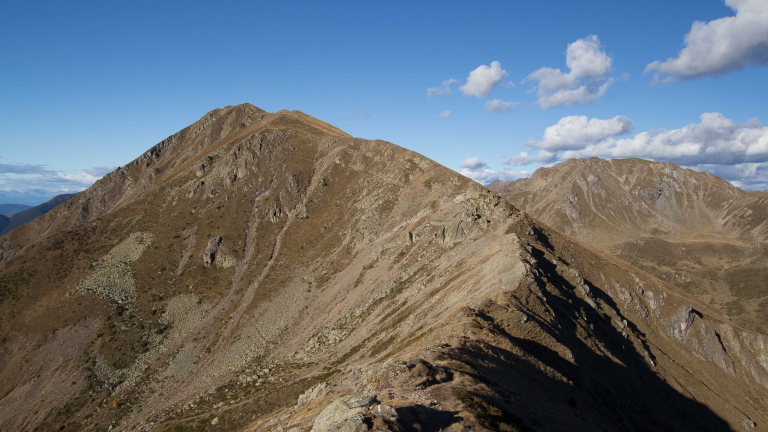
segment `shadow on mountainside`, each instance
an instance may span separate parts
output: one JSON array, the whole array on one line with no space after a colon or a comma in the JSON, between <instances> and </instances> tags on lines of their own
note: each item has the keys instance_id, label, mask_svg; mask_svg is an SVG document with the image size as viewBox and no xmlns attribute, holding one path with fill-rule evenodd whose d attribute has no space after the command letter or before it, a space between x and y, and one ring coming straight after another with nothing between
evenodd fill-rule
<instances>
[{"instance_id":1,"label":"shadow on mountainside","mask_svg":"<svg viewBox=\"0 0 768 432\"><path fill-rule=\"evenodd\" d=\"M413 406L402 407L397 409L400 424L410 431L431 432L439 432L451 425L463 421L462 417L457 415L457 412L443 411L427 407L423 405L411 405Z\"/></svg>"},{"instance_id":2,"label":"shadow on mountainside","mask_svg":"<svg viewBox=\"0 0 768 432\"><path fill-rule=\"evenodd\" d=\"M651 369L647 360L632 343L610 324L610 317L593 309L585 300L575 295L575 287L559 274L543 250L533 248L531 254L537 261L538 278L520 283L529 284L530 294L521 299L510 292L508 302L527 315L528 324L509 320L509 308L492 302L485 304L476 311L474 319L483 329L483 337L466 339L444 353L450 358L460 360L477 372L476 378L495 396L485 396L489 404L523 420L537 430L623 430L722 431L731 430L730 425L706 406L678 392ZM623 318L611 297L590 283L591 294L604 302ZM554 349L539 342L552 339L570 350L572 362ZM556 319L547 321L534 306L542 301L554 311ZM643 334L628 320L628 333L648 350ZM546 333L533 340L529 338L532 332ZM584 340L588 340L600 342L591 345Z\"/></svg>"}]
</instances>

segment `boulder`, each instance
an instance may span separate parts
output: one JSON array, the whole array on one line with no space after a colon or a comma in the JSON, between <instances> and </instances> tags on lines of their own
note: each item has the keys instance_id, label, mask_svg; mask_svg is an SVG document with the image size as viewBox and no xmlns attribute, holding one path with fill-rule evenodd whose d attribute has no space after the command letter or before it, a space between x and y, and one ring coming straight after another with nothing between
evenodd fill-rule
<instances>
[{"instance_id":1,"label":"boulder","mask_svg":"<svg viewBox=\"0 0 768 432\"><path fill-rule=\"evenodd\" d=\"M369 430L365 421L365 416L368 412L368 407L376 402L376 396L364 396L346 395L337 399L326 407L316 418L313 425L312 432L356 432Z\"/></svg>"},{"instance_id":2,"label":"boulder","mask_svg":"<svg viewBox=\"0 0 768 432\"><path fill-rule=\"evenodd\" d=\"M381 405L381 404L372 408L371 411L373 414L375 416L383 418L386 422L396 422L398 418L397 412L392 406L388 405Z\"/></svg>"}]
</instances>

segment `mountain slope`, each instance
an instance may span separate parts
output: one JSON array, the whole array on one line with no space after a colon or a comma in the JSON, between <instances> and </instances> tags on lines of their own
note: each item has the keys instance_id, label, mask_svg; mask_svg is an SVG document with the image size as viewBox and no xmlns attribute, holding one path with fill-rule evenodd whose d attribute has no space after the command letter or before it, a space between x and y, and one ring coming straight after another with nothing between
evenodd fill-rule
<instances>
[{"instance_id":1,"label":"mountain slope","mask_svg":"<svg viewBox=\"0 0 768 432\"><path fill-rule=\"evenodd\" d=\"M553 227L623 259L697 296L714 307L722 310L742 325L768 333L768 252L765 248L768 212L768 192L746 192L711 174L683 169L672 163L651 162L639 159L607 160L593 158L588 160L575 159L537 170L531 178L508 182L495 181L488 187L500 194L511 203Z\"/></svg>"},{"instance_id":2,"label":"mountain slope","mask_svg":"<svg viewBox=\"0 0 768 432\"><path fill-rule=\"evenodd\" d=\"M37 206L31 207L10 216L4 217L7 219L6 223L0 222L0 236L4 235L17 227L27 223L75 197L78 194L63 194L57 196L46 202Z\"/></svg>"},{"instance_id":3,"label":"mountain slope","mask_svg":"<svg viewBox=\"0 0 768 432\"><path fill-rule=\"evenodd\" d=\"M493 181L489 188L505 196L511 203L568 233L575 235L597 245L610 244L647 235L672 234L673 238L707 235L711 237L726 236L753 243L766 241L765 206L768 201L768 194L764 192L744 192L726 181L708 173L683 169L672 163L661 163L635 159L606 160L594 158L590 159L572 159L552 167L537 170L532 177L510 182Z\"/></svg>"},{"instance_id":4,"label":"mountain slope","mask_svg":"<svg viewBox=\"0 0 768 432\"><path fill-rule=\"evenodd\" d=\"M539 223L481 186L417 154L385 142L357 139L301 113L283 111L270 114L248 104L215 111L211 120L188 127L160 149L113 173L67 204L6 235L0 269L0 429L55 430L273 430L298 426L309 430L320 412L341 394L375 395L397 413L397 422L366 417L370 427L397 430L593 430L598 429L751 430L768 422L768 338L737 326L670 285Z\"/></svg>"},{"instance_id":5,"label":"mountain slope","mask_svg":"<svg viewBox=\"0 0 768 432\"><path fill-rule=\"evenodd\" d=\"M16 213L23 211L32 207L32 206L21 204L0 204L0 215L10 216Z\"/></svg>"}]
</instances>

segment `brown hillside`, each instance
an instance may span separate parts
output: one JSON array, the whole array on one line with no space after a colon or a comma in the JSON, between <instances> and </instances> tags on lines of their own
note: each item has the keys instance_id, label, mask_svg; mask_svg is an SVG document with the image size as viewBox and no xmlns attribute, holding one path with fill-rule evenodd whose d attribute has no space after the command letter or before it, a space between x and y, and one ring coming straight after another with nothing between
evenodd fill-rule
<instances>
[{"instance_id":1,"label":"brown hillside","mask_svg":"<svg viewBox=\"0 0 768 432\"><path fill-rule=\"evenodd\" d=\"M0 268L0 430L292 430L446 430L754 430L768 423L768 337L741 327L673 285L539 223L478 184L422 156L386 142L357 139L302 113L282 111L271 114L247 104L214 111L108 176L70 202L4 236ZM346 394L371 397L337 399Z\"/></svg>"}]
</instances>

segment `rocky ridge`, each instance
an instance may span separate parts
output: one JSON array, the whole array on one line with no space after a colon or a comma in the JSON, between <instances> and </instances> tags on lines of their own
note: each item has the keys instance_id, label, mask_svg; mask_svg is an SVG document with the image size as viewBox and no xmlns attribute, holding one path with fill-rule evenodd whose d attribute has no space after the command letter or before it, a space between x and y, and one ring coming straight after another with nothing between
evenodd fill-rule
<instances>
[{"instance_id":1,"label":"rocky ridge","mask_svg":"<svg viewBox=\"0 0 768 432\"><path fill-rule=\"evenodd\" d=\"M3 238L4 257L0 264L0 396L0 428L51 430L383 430L693 430L755 430L768 422L768 340L761 334L744 328L673 285L562 234L513 207L499 195L415 153L385 142L358 139L298 112L266 113L248 104L216 110L82 194L90 200L62 207ZM99 275L104 272L132 278L131 287Z\"/></svg>"}]
</instances>

